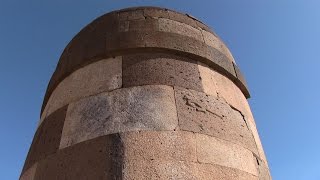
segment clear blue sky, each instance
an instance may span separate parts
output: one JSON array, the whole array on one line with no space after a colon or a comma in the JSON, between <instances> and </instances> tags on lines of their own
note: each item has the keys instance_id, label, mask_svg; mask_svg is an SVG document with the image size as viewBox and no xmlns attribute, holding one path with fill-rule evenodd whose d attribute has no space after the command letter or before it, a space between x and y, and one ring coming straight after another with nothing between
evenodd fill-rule
<instances>
[{"instance_id":1,"label":"clear blue sky","mask_svg":"<svg viewBox=\"0 0 320 180\"><path fill-rule=\"evenodd\" d=\"M143 1L127 0L56 0L52 1L32 0L0 0L0 121L0 179L7 180L18 179L22 167L35 131L44 94L49 80L54 70L61 52L74 35L83 27L97 17L109 11L131 6L150 5L166 7L191 14L200 19L214 29L227 44L246 77L250 88L252 97L250 103L255 116L261 138L267 155L274 180L320 180L320 174L320 115L320 83L319 79L320 57L320 0L314 0L195 0L169 0L155 1L147 0Z\"/></svg>"}]
</instances>

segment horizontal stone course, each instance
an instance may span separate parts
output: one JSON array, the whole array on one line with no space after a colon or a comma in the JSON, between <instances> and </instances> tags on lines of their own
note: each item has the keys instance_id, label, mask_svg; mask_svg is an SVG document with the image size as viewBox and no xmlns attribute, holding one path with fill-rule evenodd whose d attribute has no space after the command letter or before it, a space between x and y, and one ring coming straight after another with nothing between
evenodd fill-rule
<instances>
[{"instance_id":1,"label":"horizontal stone course","mask_svg":"<svg viewBox=\"0 0 320 180\"><path fill-rule=\"evenodd\" d=\"M224 141L222 141L216 138L200 134L196 134L197 145L198 161L201 163L205 163L216 164L232 168L238 169L257 176L258 174L255 163L255 160L252 152L238 145Z\"/></svg>"},{"instance_id":2,"label":"horizontal stone course","mask_svg":"<svg viewBox=\"0 0 320 180\"><path fill-rule=\"evenodd\" d=\"M203 30L201 30L201 32L203 36L204 42L208 45L218 50L228 57L228 61L229 60L233 62L235 61L232 55L224 43L215 35L207 31Z\"/></svg>"},{"instance_id":3,"label":"horizontal stone course","mask_svg":"<svg viewBox=\"0 0 320 180\"><path fill-rule=\"evenodd\" d=\"M177 116L174 99L173 87L163 86L143 86L139 87L125 88L85 98L77 102L70 104L68 110L63 130L60 148L64 148L77 143L103 135L122 132L144 130L173 130L178 126Z\"/></svg>"},{"instance_id":4,"label":"horizontal stone course","mask_svg":"<svg viewBox=\"0 0 320 180\"><path fill-rule=\"evenodd\" d=\"M141 131L139 132L130 132L122 133L121 136L124 145L124 149L125 157L132 160L143 160L150 161L154 160L169 161L186 161L197 162L197 154L196 139L194 134L189 132L179 131Z\"/></svg>"},{"instance_id":5,"label":"horizontal stone course","mask_svg":"<svg viewBox=\"0 0 320 180\"><path fill-rule=\"evenodd\" d=\"M198 167L198 180L258 180L260 179L256 176L246 172L236 169L223 166L208 164L199 164Z\"/></svg>"},{"instance_id":6,"label":"horizontal stone course","mask_svg":"<svg viewBox=\"0 0 320 180\"><path fill-rule=\"evenodd\" d=\"M200 41L203 41L203 38L200 30L189 25L172 20L170 19L160 18L158 19L159 25L159 29L160 31L174 33L190 37L196 39Z\"/></svg>"},{"instance_id":7,"label":"horizontal stone course","mask_svg":"<svg viewBox=\"0 0 320 180\"><path fill-rule=\"evenodd\" d=\"M142 179L211 179L208 177L219 179L256 179L259 174L255 159L250 151L237 145L212 137L206 135L196 134L190 132L170 131L159 132L153 131L142 131L140 132L129 132L112 134L88 140L60 150L57 152L38 162L34 180L43 179L101 179L105 178Z\"/></svg>"},{"instance_id":8,"label":"horizontal stone course","mask_svg":"<svg viewBox=\"0 0 320 180\"><path fill-rule=\"evenodd\" d=\"M241 114L233 109L226 103L221 99L199 92L178 87L175 87L175 95L180 129L183 130L209 135L235 143L247 148L256 153L257 153L257 150L254 139L250 130L245 120Z\"/></svg>"},{"instance_id":9,"label":"horizontal stone course","mask_svg":"<svg viewBox=\"0 0 320 180\"><path fill-rule=\"evenodd\" d=\"M41 180L74 179L80 180L85 179L120 179L122 176L123 154L123 145L120 138L118 134L101 137L88 141L60 150L56 153L39 162L37 168L34 180Z\"/></svg>"},{"instance_id":10,"label":"horizontal stone course","mask_svg":"<svg viewBox=\"0 0 320 180\"><path fill-rule=\"evenodd\" d=\"M203 91L198 68L196 61L192 60L192 59L180 57L175 55L170 55L162 53L142 53L144 54L139 54L123 56L123 87L128 87L146 85L161 85L179 86L196 90Z\"/></svg>"},{"instance_id":11,"label":"horizontal stone course","mask_svg":"<svg viewBox=\"0 0 320 180\"><path fill-rule=\"evenodd\" d=\"M144 180L156 180L173 179L186 180L199 180L198 176L197 163L191 162L179 161L145 160L126 160L125 162L123 175L123 179L128 180L137 180L135 179Z\"/></svg>"},{"instance_id":12,"label":"horizontal stone course","mask_svg":"<svg viewBox=\"0 0 320 180\"><path fill-rule=\"evenodd\" d=\"M61 134L63 127L65 119L67 108L66 106L59 109L46 118L47 119L39 126L35 135L25 162L22 172L26 171L26 170L32 166L38 161L45 158L50 155L56 152L59 148L61 138Z\"/></svg>"}]
</instances>

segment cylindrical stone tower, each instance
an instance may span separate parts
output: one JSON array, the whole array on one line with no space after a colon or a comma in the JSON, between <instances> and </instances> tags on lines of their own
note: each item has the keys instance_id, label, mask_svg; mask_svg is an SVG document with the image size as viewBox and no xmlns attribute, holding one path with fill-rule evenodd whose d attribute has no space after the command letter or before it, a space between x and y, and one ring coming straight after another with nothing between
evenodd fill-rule
<instances>
[{"instance_id":1,"label":"cylindrical stone tower","mask_svg":"<svg viewBox=\"0 0 320 180\"><path fill-rule=\"evenodd\" d=\"M267 180L271 179L267 162L247 100L249 93L243 77L230 52L221 39L204 24L190 15L183 14L166 9L150 7L138 7L111 12L96 19L75 36L64 51L48 86L41 114L41 119L21 174L20 180L75 180L152 179L239 180Z\"/></svg>"}]
</instances>

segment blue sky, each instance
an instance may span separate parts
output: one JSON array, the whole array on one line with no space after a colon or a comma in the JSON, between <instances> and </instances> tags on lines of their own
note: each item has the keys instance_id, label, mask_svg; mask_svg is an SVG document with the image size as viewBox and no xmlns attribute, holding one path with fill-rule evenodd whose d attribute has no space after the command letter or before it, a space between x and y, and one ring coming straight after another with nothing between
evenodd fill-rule
<instances>
[{"instance_id":1,"label":"blue sky","mask_svg":"<svg viewBox=\"0 0 320 180\"><path fill-rule=\"evenodd\" d=\"M49 1L1 0L0 5L0 119L0 179L7 180L18 179L22 167L35 131L45 90L61 53L64 48L74 35L83 27L97 17L109 11L131 6L149 5L165 7L191 14L209 25L226 43L231 50L236 60L246 77L251 91L250 103L269 162L269 166L274 180L320 180L320 140L320 115L320 84L319 80L320 56L320 0L225 0L221 1L213 0L164 0L160 1L142 0L90 0L61 0Z\"/></svg>"}]
</instances>

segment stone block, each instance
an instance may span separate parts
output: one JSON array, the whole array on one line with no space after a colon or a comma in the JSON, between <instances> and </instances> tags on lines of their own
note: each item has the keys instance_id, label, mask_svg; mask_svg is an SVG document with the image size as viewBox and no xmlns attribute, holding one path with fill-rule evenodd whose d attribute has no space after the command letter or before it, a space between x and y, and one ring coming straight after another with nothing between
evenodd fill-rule
<instances>
[{"instance_id":1,"label":"stone block","mask_svg":"<svg viewBox=\"0 0 320 180\"><path fill-rule=\"evenodd\" d=\"M179 22L186 24L187 24L194 27L195 28L201 28L197 22L197 20L193 20L195 19L189 17L189 16L185 14L172 11L168 11L169 17L169 19Z\"/></svg>"},{"instance_id":2,"label":"stone block","mask_svg":"<svg viewBox=\"0 0 320 180\"><path fill-rule=\"evenodd\" d=\"M119 20L121 21L124 20L132 20L145 19L144 13L142 9L138 9L140 10L136 10L120 11L118 12L119 16Z\"/></svg>"},{"instance_id":3,"label":"stone block","mask_svg":"<svg viewBox=\"0 0 320 180\"><path fill-rule=\"evenodd\" d=\"M218 97L218 89L215 80L211 74L212 72L210 71L212 71L206 64L199 62L198 61L198 66L201 79L201 81L204 93L211 95L215 97Z\"/></svg>"},{"instance_id":4,"label":"stone block","mask_svg":"<svg viewBox=\"0 0 320 180\"><path fill-rule=\"evenodd\" d=\"M107 136L101 137L88 141L75 145L71 147L60 150L56 153L39 162L34 180L55 180L66 179L71 180L75 179L79 180L86 179L121 179L122 175L123 155L123 145L120 138L118 134L114 134Z\"/></svg>"},{"instance_id":5,"label":"stone block","mask_svg":"<svg viewBox=\"0 0 320 180\"><path fill-rule=\"evenodd\" d=\"M36 163L28 169L23 173L19 179L20 180L32 180L34 179L37 167L37 163Z\"/></svg>"},{"instance_id":6,"label":"stone block","mask_svg":"<svg viewBox=\"0 0 320 180\"><path fill-rule=\"evenodd\" d=\"M189 25L172 20L163 18L159 18L159 30L162 31L167 32L174 33L190 37L198 40L203 42L203 38L200 30L193 27Z\"/></svg>"},{"instance_id":7,"label":"stone block","mask_svg":"<svg viewBox=\"0 0 320 180\"><path fill-rule=\"evenodd\" d=\"M99 93L116 89L122 86L122 57L117 57L99 61L88 65L76 71L62 81L56 88L51 95L45 109L40 122L41 123L44 118L49 115L57 109L81 98L85 97Z\"/></svg>"},{"instance_id":8,"label":"stone block","mask_svg":"<svg viewBox=\"0 0 320 180\"><path fill-rule=\"evenodd\" d=\"M245 120L241 114L237 111L233 109L226 103L220 99L220 100L215 97L207 95L203 93L191 90L184 89L179 87L175 87L175 95L180 129L184 130L204 134L205 134L229 141L247 148L254 152L257 152L255 142L250 130Z\"/></svg>"},{"instance_id":9,"label":"stone block","mask_svg":"<svg viewBox=\"0 0 320 180\"><path fill-rule=\"evenodd\" d=\"M47 117L43 123L39 126L35 135L28 154L25 163L24 167L22 172L24 172L38 161L45 158L50 155L56 152L59 148L61 138L61 134L63 127L65 119L67 108L66 106L57 110Z\"/></svg>"},{"instance_id":10,"label":"stone block","mask_svg":"<svg viewBox=\"0 0 320 180\"><path fill-rule=\"evenodd\" d=\"M265 162L261 159L258 157L256 157L256 162L257 160L256 166L258 170L259 174L259 180L272 180L270 173L270 171L266 163L267 162Z\"/></svg>"},{"instance_id":11,"label":"stone block","mask_svg":"<svg viewBox=\"0 0 320 180\"><path fill-rule=\"evenodd\" d=\"M169 18L169 14L167 9L157 8L144 8L143 11L144 11L144 15L145 17L158 18L167 18L167 19Z\"/></svg>"},{"instance_id":12,"label":"stone block","mask_svg":"<svg viewBox=\"0 0 320 180\"><path fill-rule=\"evenodd\" d=\"M142 131L138 132L130 132L122 133L121 137L124 147L125 159L130 159L153 161L153 160L160 161L190 161L195 162L197 161L196 152L196 145L195 136L192 132L176 131Z\"/></svg>"},{"instance_id":13,"label":"stone block","mask_svg":"<svg viewBox=\"0 0 320 180\"><path fill-rule=\"evenodd\" d=\"M266 165L268 166L266 156L264 152L262 143L260 139L258 131L256 126L253 122L254 120L252 119L251 121L249 118L248 123L248 124L250 128L252 133L255 140L258 151L259 156L265 163L266 161Z\"/></svg>"},{"instance_id":14,"label":"stone block","mask_svg":"<svg viewBox=\"0 0 320 180\"><path fill-rule=\"evenodd\" d=\"M213 164L224 166L240 170L249 173L258 177L258 173L256 168L254 156L253 156L252 152L247 149L233 143L232 143L212 137L205 135L200 134L196 134L198 160L200 163Z\"/></svg>"},{"instance_id":15,"label":"stone block","mask_svg":"<svg viewBox=\"0 0 320 180\"><path fill-rule=\"evenodd\" d=\"M129 31L145 31L143 32L150 31L158 31L159 29L159 24L157 19L147 18L146 19L134 20L129 21Z\"/></svg>"},{"instance_id":16,"label":"stone block","mask_svg":"<svg viewBox=\"0 0 320 180\"><path fill-rule=\"evenodd\" d=\"M146 53L142 54L139 54L123 56L123 87L127 87L145 85L159 84L175 86L179 86L196 90L203 91L198 68L196 62L188 58L181 57L174 55L167 55L163 53Z\"/></svg>"},{"instance_id":17,"label":"stone block","mask_svg":"<svg viewBox=\"0 0 320 180\"><path fill-rule=\"evenodd\" d=\"M243 105L240 104L239 99L237 92L238 93L242 94L242 93L238 88L238 91L236 91L236 86L230 79L218 72L211 68L206 67L201 64L199 64L199 70L201 75L202 83L204 89L207 89L208 94L212 95L216 95L215 94L216 91L218 93L218 97L225 99L226 102L232 106L240 111L242 110ZM210 90L213 85L213 83L216 88L217 89Z\"/></svg>"},{"instance_id":18,"label":"stone block","mask_svg":"<svg viewBox=\"0 0 320 180\"><path fill-rule=\"evenodd\" d=\"M163 179L163 180L167 179L188 180L198 180L197 164L192 162L178 161L165 161L155 160L151 161L145 160L126 160L123 171L123 179L128 180L156 180Z\"/></svg>"},{"instance_id":19,"label":"stone block","mask_svg":"<svg viewBox=\"0 0 320 180\"><path fill-rule=\"evenodd\" d=\"M227 56L229 61L234 62L234 59L232 55L226 46L219 37L217 37L213 34L207 31L203 30L202 29L202 33L204 40L204 42L208 45L218 50L222 53Z\"/></svg>"},{"instance_id":20,"label":"stone block","mask_svg":"<svg viewBox=\"0 0 320 180\"><path fill-rule=\"evenodd\" d=\"M171 87L154 85L156 86L143 86L119 89L114 91L85 98L69 105L65 123L62 134L62 138L60 148L64 148L71 145L97 137L104 135L122 132L145 130L174 130L177 126L177 116L175 104L173 88Z\"/></svg>"},{"instance_id":21,"label":"stone block","mask_svg":"<svg viewBox=\"0 0 320 180\"><path fill-rule=\"evenodd\" d=\"M236 169L218 165L206 164L199 164L198 167L199 180L201 179L202 180L259 180L258 177L246 172Z\"/></svg>"}]
</instances>

